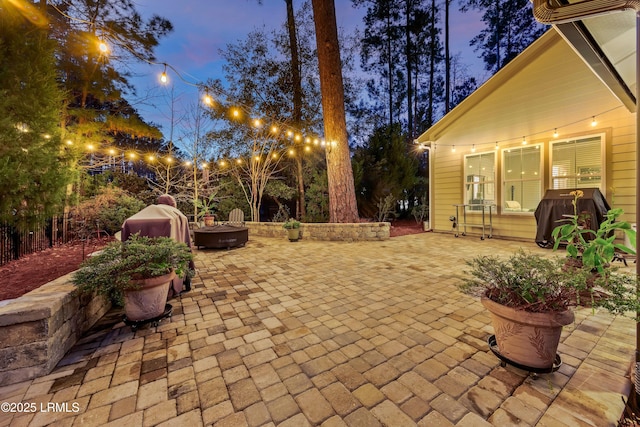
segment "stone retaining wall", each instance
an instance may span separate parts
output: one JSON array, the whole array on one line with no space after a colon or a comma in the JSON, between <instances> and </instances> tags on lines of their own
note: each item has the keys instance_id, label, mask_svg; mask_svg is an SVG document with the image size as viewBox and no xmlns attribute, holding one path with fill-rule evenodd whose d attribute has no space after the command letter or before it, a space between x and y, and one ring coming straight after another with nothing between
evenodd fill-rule
<instances>
[{"instance_id":1,"label":"stone retaining wall","mask_svg":"<svg viewBox=\"0 0 640 427\"><path fill-rule=\"evenodd\" d=\"M0 301L0 384L6 385L24 381L48 374L83 334L110 309L111 305L107 299L97 296L80 295L71 281L71 273L44 285L16 299Z\"/></svg>"},{"instance_id":2,"label":"stone retaining wall","mask_svg":"<svg viewBox=\"0 0 640 427\"><path fill-rule=\"evenodd\" d=\"M348 242L361 241L377 241L390 239L390 222L367 222L365 223L302 223L300 229L300 239L328 241L344 241ZM257 236L286 238L286 230L282 228L283 223L279 222L248 222L245 224L249 229L249 233Z\"/></svg>"}]
</instances>

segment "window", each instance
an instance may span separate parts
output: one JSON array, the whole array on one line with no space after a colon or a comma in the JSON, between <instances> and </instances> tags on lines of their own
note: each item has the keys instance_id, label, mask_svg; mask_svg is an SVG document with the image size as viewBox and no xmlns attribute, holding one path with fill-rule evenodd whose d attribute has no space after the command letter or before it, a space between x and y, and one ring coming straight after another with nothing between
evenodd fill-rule
<instances>
[{"instance_id":1,"label":"window","mask_svg":"<svg viewBox=\"0 0 640 427\"><path fill-rule=\"evenodd\" d=\"M551 188L555 189L588 188L600 188L603 182L603 162L602 147L603 135L598 135L557 142L552 144Z\"/></svg>"},{"instance_id":2,"label":"window","mask_svg":"<svg viewBox=\"0 0 640 427\"><path fill-rule=\"evenodd\" d=\"M495 152L483 153L465 156L464 166L465 170L465 204L490 204L495 202ZM481 210L481 207L471 207L467 210Z\"/></svg>"},{"instance_id":3,"label":"window","mask_svg":"<svg viewBox=\"0 0 640 427\"><path fill-rule=\"evenodd\" d=\"M541 199L542 193L542 173L541 169L543 156L541 145L535 145L526 147L507 149L503 150L503 167L502 171L503 181L503 191L502 196L504 213L527 212L534 212Z\"/></svg>"}]
</instances>

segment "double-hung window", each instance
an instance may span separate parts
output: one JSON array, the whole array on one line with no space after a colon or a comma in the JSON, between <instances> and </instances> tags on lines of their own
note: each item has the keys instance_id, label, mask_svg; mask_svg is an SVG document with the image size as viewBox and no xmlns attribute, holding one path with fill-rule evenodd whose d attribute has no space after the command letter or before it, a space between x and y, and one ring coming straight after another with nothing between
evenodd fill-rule
<instances>
[{"instance_id":1,"label":"double-hung window","mask_svg":"<svg viewBox=\"0 0 640 427\"><path fill-rule=\"evenodd\" d=\"M502 175L503 179L502 200L502 213L534 212L541 199L542 191L542 171L543 147L539 145L528 146L506 149L502 151Z\"/></svg>"},{"instance_id":2,"label":"double-hung window","mask_svg":"<svg viewBox=\"0 0 640 427\"><path fill-rule=\"evenodd\" d=\"M556 189L587 188L602 188L604 167L603 166L602 142L604 139L603 135L595 135L556 142L552 143L551 154L551 188Z\"/></svg>"},{"instance_id":3,"label":"double-hung window","mask_svg":"<svg viewBox=\"0 0 640 427\"><path fill-rule=\"evenodd\" d=\"M465 178L465 203L473 205L495 203L496 197L496 191L495 187L496 177L496 155L493 151L491 152L474 154L465 156L464 162ZM469 207L470 211L477 210L481 210L481 206Z\"/></svg>"}]
</instances>

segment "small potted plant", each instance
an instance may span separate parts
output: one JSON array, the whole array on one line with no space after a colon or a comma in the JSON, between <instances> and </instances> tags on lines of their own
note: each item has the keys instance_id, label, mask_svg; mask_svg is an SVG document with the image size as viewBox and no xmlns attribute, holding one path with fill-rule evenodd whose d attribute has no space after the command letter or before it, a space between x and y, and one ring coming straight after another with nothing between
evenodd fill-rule
<instances>
[{"instance_id":1,"label":"small potted plant","mask_svg":"<svg viewBox=\"0 0 640 427\"><path fill-rule=\"evenodd\" d=\"M283 227L287 232L287 236L290 242L294 242L298 241L300 236L300 222L293 218L289 218L284 222Z\"/></svg>"},{"instance_id":2,"label":"small potted plant","mask_svg":"<svg viewBox=\"0 0 640 427\"><path fill-rule=\"evenodd\" d=\"M429 210L427 201L426 196L423 196L419 204L413 207L411 212L415 219L417 224L423 224L423 231L429 231L430 229L428 217L428 210Z\"/></svg>"},{"instance_id":3,"label":"small potted plant","mask_svg":"<svg viewBox=\"0 0 640 427\"><path fill-rule=\"evenodd\" d=\"M584 194L580 189L568 193L574 196L573 205L574 214L565 219L565 223L554 228L551 235L554 242L553 250L557 250L561 243L567 243L566 251L571 260L568 265L580 267L584 266L598 273L602 273L613 260L617 251L635 255L636 237L636 232L628 222L617 220L624 213L622 209L612 209L607 212L605 220L600 224L598 230L594 231L585 226L590 219L587 214L577 213L577 202ZM616 242L615 230L621 230L626 236L632 248Z\"/></svg>"},{"instance_id":4,"label":"small potted plant","mask_svg":"<svg viewBox=\"0 0 640 427\"><path fill-rule=\"evenodd\" d=\"M127 319L131 321L141 321L157 317L164 313L169 286L174 277L191 276L192 272L188 268L193 256L187 245L168 237L148 237L135 234L123 242L115 241L106 246L102 251L86 259L75 273L72 280L81 292L96 292L111 299L113 304L124 307Z\"/></svg>"},{"instance_id":5,"label":"small potted plant","mask_svg":"<svg viewBox=\"0 0 640 427\"><path fill-rule=\"evenodd\" d=\"M629 311L635 312L640 307L636 293L636 277L607 269L588 285L591 274L589 268L566 269L562 257L552 259L521 251L505 260L495 256L478 256L467 262L470 267L469 276L460 287L464 292L480 296L482 304L489 310L500 355L522 366L538 369L552 369L555 360L557 348L563 326L574 321L573 307L584 304L584 291L588 293L602 291L607 297L589 300L593 308L601 307L615 314L624 314Z\"/></svg>"},{"instance_id":6,"label":"small potted plant","mask_svg":"<svg viewBox=\"0 0 640 427\"><path fill-rule=\"evenodd\" d=\"M215 202L213 193L208 198L198 199L196 200L196 204L198 212L198 220L204 223L204 226L210 227L215 224L215 216L213 215Z\"/></svg>"}]
</instances>

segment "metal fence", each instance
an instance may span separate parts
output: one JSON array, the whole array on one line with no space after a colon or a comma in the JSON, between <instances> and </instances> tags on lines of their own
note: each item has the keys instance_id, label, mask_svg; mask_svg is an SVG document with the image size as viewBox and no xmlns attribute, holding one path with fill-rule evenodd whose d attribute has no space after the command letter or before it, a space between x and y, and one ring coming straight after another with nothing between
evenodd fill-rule
<instances>
[{"instance_id":1,"label":"metal fence","mask_svg":"<svg viewBox=\"0 0 640 427\"><path fill-rule=\"evenodd\" d=\"M70 221L66 214L64 215L55 217L45 221L44 225L36 226L26 229L19 229L11 225L0 223L0 266L4 265L13 260L16 260L26 255L41 251L48 248L68 242L74 238L74 234L70 230Z\"/></svg>"}]
</instances>

